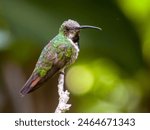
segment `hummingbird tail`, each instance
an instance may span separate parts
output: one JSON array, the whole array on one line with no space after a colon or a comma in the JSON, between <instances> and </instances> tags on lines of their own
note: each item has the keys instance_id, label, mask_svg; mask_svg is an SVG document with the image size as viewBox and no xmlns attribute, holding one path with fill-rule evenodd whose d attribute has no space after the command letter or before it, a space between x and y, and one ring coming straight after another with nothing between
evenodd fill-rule
<instances>
[{"instance_id":1,"label":"hummingbird tail","mask_svg":"<svg viewBox=\"0 0 150 130\"><path fill-rule=\"evenodd\" d=\"M20 91L20 94L23 96L31 92L32 90L38 83L41 79L42 78L37 75L31 75L31 77L29 79Z\"/></svg>"},{"instance_id":2,"label":"hummingbird tail","mask_svg":"<svg viewBox=\"0 0 150 130\"><path fill-rule=\"evenodd\" d=\"M37 74L32 74L21 90L20 93L22 96L23 96L31 92L32 92L40 87L42 83L49 79L50 78L56 73L60 70L60 68L55 66L53 66L50 71L47 71L49 72L45 75L47 76L41 77Z\"/></svg>"}]
</instances>

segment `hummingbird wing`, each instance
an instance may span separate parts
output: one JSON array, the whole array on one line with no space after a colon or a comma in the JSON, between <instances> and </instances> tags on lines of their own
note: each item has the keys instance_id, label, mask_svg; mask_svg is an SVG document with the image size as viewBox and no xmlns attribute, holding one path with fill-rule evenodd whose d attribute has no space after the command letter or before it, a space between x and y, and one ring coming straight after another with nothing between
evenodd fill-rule
<instances>
[{"instance_id":1,"label":"hummingbird wing","mask_svg":"<svg viewBox=\"0 0 150 130\"><path fill-rule=\"evenodd\" d=\"M49 78L47 77L51 77L60 70L60 69L56 67L52 67L50 71L49 71L47 76L43 77L42 77L37 73L33 74L35 73L32 74L23 87L20 92L22 94L20 95L25 95L39 88L40 87L40 83L41 84Z\"/></svg>"},{"instance_id":2,"label":"hummingbird wing","mask_svg":"<svg viewBox=\"0 0 150 130\"><path fill-rule=\"evenodd\" d=\"M40 83L41 84L51 77L66 65L70 58L71 57L66 56L65 54L66 50L67 52L66 47L67 49L66 45L68 44L58 44L57 47L52 43L51 42L47 44L43 50L37 62L34 70L32 74L23 87L20 92L22 94L20 95L25 95L31 92L40 87Z\"/></svg>"}]
</instances>

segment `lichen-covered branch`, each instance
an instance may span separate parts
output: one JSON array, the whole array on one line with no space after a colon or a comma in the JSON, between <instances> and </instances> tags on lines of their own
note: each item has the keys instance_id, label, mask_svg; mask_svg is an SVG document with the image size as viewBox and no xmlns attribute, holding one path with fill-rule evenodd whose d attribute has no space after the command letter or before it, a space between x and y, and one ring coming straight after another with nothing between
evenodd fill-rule
<instances>
[{"instance_id":1,"label":"lichen-covered branch","mask_svg":"<svg viewBox=\"0 0 150 130\"><path fill-rule=\"evenodd\" d=\"M58 87L59 101L58 105L55 111L55 113L62 113L67 111L67 109L68 111L71 106L71 104L67 104L67 103L69 99L69 94L70 94L66 89L64 92L64 69L62 70L61 71L59 75L58 83Z\"/></svg>"}]
</instances>

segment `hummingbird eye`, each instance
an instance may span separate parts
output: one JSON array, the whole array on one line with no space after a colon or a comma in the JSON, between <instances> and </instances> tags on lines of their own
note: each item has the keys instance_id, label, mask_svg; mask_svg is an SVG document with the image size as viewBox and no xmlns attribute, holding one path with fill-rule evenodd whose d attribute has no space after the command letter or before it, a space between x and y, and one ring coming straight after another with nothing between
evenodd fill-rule
<instances>
[{"instance_id":1,"label":"hummingbird eye","mask_svg":"<svg viewBox=\"0 0 150 130\"><path fill-rule=\"evenodd\" d=\"M70 30L69 27L66 27L66 31L68 32Z\"/></svg>"},{"instance_id":2,"label":"hummingbird eye","mask_svg":"<svg viewBox=\"0 0 150 130\"><path fill-rule=\"evenodd\" d=\"M66 26L65 29L68 33L69 32L75 30L75 28L74 27Z\"/></svg>"}]
</instances>

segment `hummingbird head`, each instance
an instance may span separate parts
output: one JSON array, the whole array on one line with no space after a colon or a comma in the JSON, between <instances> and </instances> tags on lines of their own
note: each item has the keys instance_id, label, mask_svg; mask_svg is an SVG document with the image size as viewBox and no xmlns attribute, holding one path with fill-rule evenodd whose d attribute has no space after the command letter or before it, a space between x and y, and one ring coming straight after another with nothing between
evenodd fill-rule
<instances>
[{"instance_id":1,"label":"hummingbird head","mask_svg":"<svg viewBox=\"0 0 150 130\"><path fill-rule=\"evenodd\" d=\"M75 43L79 41L79 37L80 29L91 28L92 28L96 29L101 30L101 28L93 26L85 25L81 25L83 26L79 25L79 23L73 20L68 19L70 20L66 21L64 21L59 30L59 33L61 33L66 36L66 37L70 39Z\"/></svg>"},{"instance_id":2,"label":"hummingbird head","mask_svg":"<svg viewBox=\"0 0 150 130\"><path fill-rule=\"evenodd\" d=\"M80 27L79 23L73 20L68 19L70 20L66 21L64 21L59 30L59 32L66 36L66 37L70 39L74 42L77 42L79 39L79 34L80 30L79 27Z\"/></svg>"}]
</instances>

